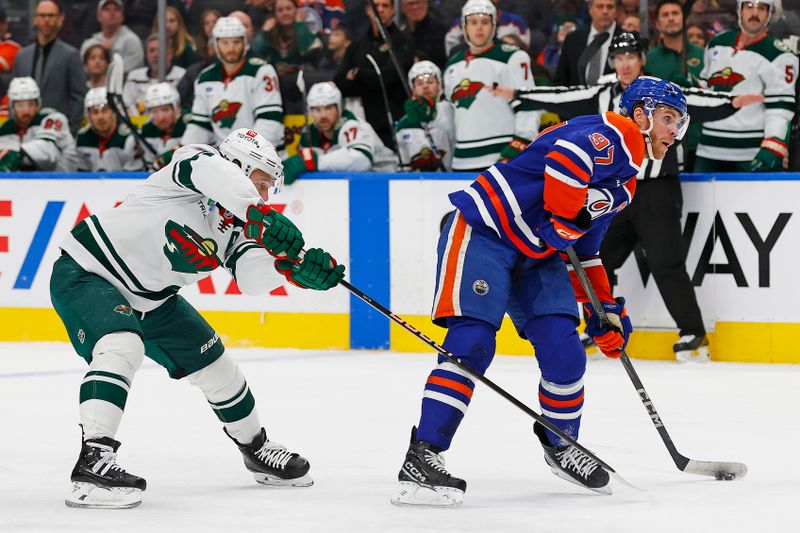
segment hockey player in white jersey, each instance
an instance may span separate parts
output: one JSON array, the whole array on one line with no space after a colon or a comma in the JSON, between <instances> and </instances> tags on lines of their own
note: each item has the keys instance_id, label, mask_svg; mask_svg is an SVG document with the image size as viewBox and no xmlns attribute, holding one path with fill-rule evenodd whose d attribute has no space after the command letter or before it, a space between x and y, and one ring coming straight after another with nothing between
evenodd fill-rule
<instances>
[{"instance_id":1,"label":"hockey player in white jersey","mask_svg":"<svg viewBox=\"0 0 800 533\"><path fill-rule=\"evenodd\" d=\"M77 150L81 157L80 170L96 172L111 172L143 170L143 163L137 152L134 138L129 128L124 124L119 123L116 116L108 104L108 96L106 87L92 88L85 94L84 103L87 118L89 123L78 132L77 141Z\"/></svg>"},{"instance_id":2,"label":"hockey player in white jersey","mask_svg":"<svg viewBox=\"0 0 800 533\"><path fill-rule=\"evenodd\" d=\"M451 170L454 139L454 107L449 101L442 99L442 78L440 69L432 62L425 60L414 64L408 74L408 82L413 95L404 105L405 113L397 125L397 138L401 163L415 170L432 171L439 170L440 159L446 170ZM430 140L438 151L437 158Z\"/></svg>"},{"instance_id":3,"label":"hockey player in white jersey","mask_svg":"<svg viewBox=\"0 0 800 533\"><path fill-rule=\"evenodd\" d=\"M719 172L782 171L784 158L788 157L788 139L789 127L796 107L795 88L798 72L798 57L783 43L767 35L767 27L775 9L774 0L738 0L738 11L740 31L730 30L714 37L707 45L701 79L708 88L735 94L755 93L764 94L765 103L744 107L727 119L704 123L697 151L694 172Z\"/></svg>"},{"instance_id":4,"label":"hockey player in white jersey","mask_svg":"<svg viewBox=\"0 0 800 533\"><path fill-rule=\"evenodd\" d=\"M518 111L519 101L508 102L500 97L492 95L490 90L495 84L523 89L534 87L529 55L514 46L495 42L494 37L497 24L496 9L491 0L470 0L463 6L461 20L468 49L457 53L449 60L444 73L444 84L445 96L455 107L455 146L452 165L454 171L481 171L499 161L508 161L522 151L538 133L540 111Z\"/></svg>"},{"instance_id":5,"label":"hockey player in white jersey","mask_svg":"<svg viewBox=\"0 0 800 533\"><path fill-rule=\"evenodd\" d=\"M9 118L0 128L0 171L32 170L47 171L51 170L64 171L76 171L78 166L78 157L73 136L70 131L68 121L62 113L50 108L41 108L40 90L35 80L29 77L17 77L10 82L8 90L9 106Z\"/></svg>"},{"instance_id":6,"label":"hockey player in white jersey","mask_svg":"<svg viewBox=\"0 0 800 533\"><path fill-rule=\"evenodd\" d=\"M183 144L202 143L217 145L233 130L246 126L260 133L280 151L284 148L283 109L278 77L274 68L259 58L248 58L246 54L249 48L245 27L239 19L232 17L223 17L218 19L212 30L212 41L218 61L202 71L195 82L194 89L195 96L191 111L192 117L182 140Z\"/></svg>"},{"instance_id":7,"label":"hockey player in white jersey","mask_svg":"<svg viewBox=\"0 0 800 533\"><path fill-rule=\"evenodd\" d=\"M225 350L219 335L177 291L223 266L230 272L245 295L263 295L285 280L300 287L323 291L338 285L345 272L323 249L313 248L302 254L304 240L298 227L268 205L269 193L279 191L283 177L281 163L272 145L255 130L235 129L217 150L205 144L180 147L170 164L151 176L115 208L92 216L79 223L60 245L63 253L53 266L50 296L77 353L90 365L80 387L80 417L83 436L80 454L72 474L73 490L66 500L68 507L125 508L140 504L146 481L123 470L115 460L120 444L115 438L131 384L145 354L165 368L173 379L184 379L201 389L227 434L241 451L246 467L260 484L282 486L311 486L308 460L267 438L243 373Z\"/></svg>"},{"instance_id":8,"label":"hockey player in white jersey","mask_svg":"<svg viewBox=\"0 0 800 533\"><path fill-rule=\"evenodd\" d=\"M158 169L166 165L170 160L175 150L181 146L182 138L191 115L182 113L179 94L169 82L163 82L148 87L144 99L149 120L142 125L140 133L143 138L159 155L155 156L148 150L143 150L143 157L148 169Z\"/></svg>"},{"instance_id":9,"label":"hockey player in white jersey","mask_svg":"<svg viewBox=\"0 0 800 533\"><path fill-rule=\"evenodd\" d=\"M397 169L397 156L384 145L370 124L343 109L341 92L333 82L322 82L311 86L307 96L307 104L312 120L309 129L310 147L304 146L298 147L298 153L286 159L284 165L286 183L291 184L303 173L317 171L349 171L362 172L371 170L389 172ZM301 143L308 142L301 137Z\"/></svg>"}]
</instances>

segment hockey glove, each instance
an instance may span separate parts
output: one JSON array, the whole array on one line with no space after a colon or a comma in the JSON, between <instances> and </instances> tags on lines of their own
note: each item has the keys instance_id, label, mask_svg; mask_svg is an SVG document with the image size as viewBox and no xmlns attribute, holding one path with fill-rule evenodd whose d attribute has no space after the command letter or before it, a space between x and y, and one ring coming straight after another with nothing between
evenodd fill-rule
<instances>
[{"instance_id":1,"label":"hockey glove","mask_svg":"<svg viewBox=\"0 0 800 533\"><path fill-rule=\"evenodd\" d=\"M8 150L0 159L0 171L6 172L15 171L19 170L20 168L22 157L19 151L12 150Z\"/></svg>"},{"instance_id":2,"label":"hockey glove","mask_svg":"<svg viewBox=\"0 0 800 533\"><path fill-rule=\"evenodd\" d=\"M175 152L180 147L178 146L161 154L161 155L154 160L153 165L153 170L159 170L164 167L168 165L171 161Z\"/></svg>"},{"instance_id":3,"label":"hockey glove","mask_svg":"<svg viewBox=\"0 0 800 533\"><path fill-rule=\"evenodd\" d=\"M576 217L571 220L565 219L557 215L552 215L537 228L537 234L546 244L555 249L561 250L571 245L584 234L588 231L591 225L591 217L585 207L581 209Z\"/></svg>"},{"instance_id":4,"label":"hockey glove","mask_svg":"<svg viewBox=\"0 0 800 533\"><path fill-rule=\"evenodd\" d=\"M297 154L283 161L284 175L284 183L288 185L294 182L302 174L311 171L317 170L318 166L318 157L315 151L310 148L300 148Z\"/></svg>"},{"instance_id":5,"label":"hockey glove","mask_svg":"<svg viewBox=\"0 0 800 533\"><path fill-rule=\"evenodd\" d=\"M271 254L277 257L284 254L291 259L299 259L299 253L305 244L300 230L287 218L267 205L256 206L251 204L246 213L246 223L244 229L245 236L255 240Z\"/></svg>"},{"instance_id":6,"label":"hockey glove","mask_svg":"<svg viewBox=\"0 0 800 533\"><path fill-rule=\"evenodd\" d=\"M760 172L779 171L783 169L783 164L784 158L788 157L788 146L780 139L776 137L770 137L764 139L760 145L760 149L751 163L751 171L756 172Z\"/></svg>"},{"instance_id":7,"label":"hockey glove","mask_svg":"<svg viewBox=\"0 0 800 533\"><path fill-rule=\"evenodd\" d=\"M584 304L584 311L587 324L586 332L593 339L605 356L612 358L619 358L627 344L632 330L632 324L625 308L625 298L616 298L614 302L601 302L608 319L611 323L610 327L602 324L599 318L590 304Z\"/></svg>"},{"instance_id":8,"label":"hockey glove","mask_svg":"<svg viewBox=\"0 0 800 533\"><path fill-rule=\"evenodd\" d=\"M405 115L402 119L405 128L410 128L414 127L419 128L424 123L432 122L436 116L436 103L433 99L421 96L414 96L404 102L404 111Z\"/></svg>"},{"instance_id":9,"label":"hockey glove","mask_svg":"<svg viewBox=\"0 0 800 533\"><path fill-rule=\"evenodd\" d=\"M511 160L524 150L530 143L530 140L515 136L512 140L501 152L499 162L507 162Z\"/></svg>"},{"instance_id":10,"label":"hockey glove","mask_svg":"<svg viewBox=\"0 0 800 533\"><path fill-rule=\"evenodd\" d=\"M313 248L306 251L302 260L294 261L287 259L277 259L274 267L285 276L293 284L302 288L323 291L336 286L344 278L345 266L337 264L330 254L319 248Z\"/></svg>"}]
</instances>

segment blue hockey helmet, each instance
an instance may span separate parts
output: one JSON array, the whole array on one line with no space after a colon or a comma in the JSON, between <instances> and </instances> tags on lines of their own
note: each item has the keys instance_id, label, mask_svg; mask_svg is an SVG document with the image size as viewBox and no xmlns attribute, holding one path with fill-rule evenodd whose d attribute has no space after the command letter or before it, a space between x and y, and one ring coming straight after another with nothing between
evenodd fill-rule
<instances>
[{"instance_id":1,"label":"blue hockey helmet","mask_svg":"<svg viewBox=\"0 0 800 533\"><path fill-rule=\"evenodd\" d=\"M689 118L686 98L680 87L673 83L656 77L648 76L640 76L629 85L622 95L619 106L620 114L633 119L633 110L640 104L650 120L650 127L645 131L641 132L648 137L653 125L652 117L657 106L662 105L672 108L680 114L680 119L678 125L678 133L676 140L682 139L689 125Z\"/></svg>"}]
</instances>

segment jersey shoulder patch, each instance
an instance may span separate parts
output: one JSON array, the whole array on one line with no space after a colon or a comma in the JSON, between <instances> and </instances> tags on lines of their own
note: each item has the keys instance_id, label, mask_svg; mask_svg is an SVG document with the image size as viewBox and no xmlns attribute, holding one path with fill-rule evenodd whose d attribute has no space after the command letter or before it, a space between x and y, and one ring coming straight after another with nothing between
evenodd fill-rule
<instances>
[{"instance_id":1,"label":"jersey shoulder patch","mask_svg":"<svg viewBox=\"0 0 800 533\"><path fill-rule=\"evenodd\" d=\"M707 48L710 49L715 46L721 46L732 47L736 44L736 40L739 32L735 30L729 30L721 33L715 36L711 40L707 45Z\"/></svg>"}]
</instances>

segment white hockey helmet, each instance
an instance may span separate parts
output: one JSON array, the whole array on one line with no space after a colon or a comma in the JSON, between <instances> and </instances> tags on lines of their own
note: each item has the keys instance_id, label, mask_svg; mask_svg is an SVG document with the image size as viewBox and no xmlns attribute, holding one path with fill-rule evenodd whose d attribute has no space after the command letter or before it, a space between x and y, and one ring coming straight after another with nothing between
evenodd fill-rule
<instances>
[{"instance_id":1,"label":"white hockey helmet","mask_svg":"<svg viewBox=\"0 0 800 533\"><path fill-rule=\"evenodd\" d=\"M237 18L228 16L219 18L216 22L212 30L212 40L215 51L219 58L218 39L223 38L242 38L244 43L244 54L246 55L249 48L246 29L242 22Z\"/></svg>"},{"instance_id":2,"label":"white hockey helmet","mask_svg":"<svg viewBox=\"0 0 800 533\"><path fill-rule=\"evenodd\" d=\"M341 113L342 107L342 96L341 92L333 82L327 81L314 84L310 89L307 95L307 105L309 109L326 105L337 104Z\"/></svg>"},{"instance_id":3,"label":"white hockey helmet","mask_svg":"<svg viewBox=\"0 0 800 533\"><path fill-rule=\"evenodd\" d=\"M230 161L238 161L239 165L244 173L249 178L255 169L260 169L276 179L273 188L273 194L277 194L282 187L284 179L284 172L281 160L271 142L259 133L251 129L245 128L239 128L230 133L219 146L219 150L224 157Z\"/></svg>"},{"instance_id":4,"label":"white hockey helmet","mask_svg":"<svg viewBox=\"0 0 800 533\"><path fill-rule=\"evenodd\" d=\"M145 105L148 112L157 107L165 105L172 105L177 114L180 112L180 96L173 86L168 82L161 82L148 87L145 94Z\"/></svg>"},{"instance_id":5,"label":"white hockey helmet","mask_svg":"<svg viewBox=\"0 0 800 533\"><path fill-rule=\"evenodd\" d=\"M84 104L85 110L88 114L89 110L94 107L103 106L108 104L108 98L107 89L104 87L97 87L89 90L87 92L84 99Z\"/></svg>"},{"instance_id":6,"label":"white hockey helmet","mask_svg":"<svg viewBox=\"0 0 800 533\"><path fill-rule=\"evenodd\" d=\"M414 81L417 77L425 75L433 75L439 83L441 93L442 88L442 78L441 71L437 65L432 62L427 60L423 60L413 64L409 70L407 78L410 89L413 91L414 87Z\"/></svg>"},{"instance_id":7,"label":"white hockey helmet","mask_svg":"<svg viewBox=\"0 0 800 533\"><path fill-rule=\"evenodd\" d=\"M466 25L467 17L471 15L482 14L490 16L492 20L493 30L492 39L497 28L497 11L494 3L490 0L469 0L462 6L461 17L461 26L464 33L464 38L467 44L471 45L466 33Z\"/></svg>"},{"instance_id":8,"label":"white hockey helmet","mask_svg":"<svg viewBox=\"0 0 800 533\"><path fill-rule=\"evenodd\" d=\"M14 118L14 102L21 101L35 100L38 108L41 104L40 90L35 80L30 77L18 77L11 80L7 93L9 101L9 113L12 119Z\"/></svg>"},{"instance_id":9,"label":"white hockey helmet","mask_svg":"<svg viewBox=\"0 0 800 533\"><path fill-rule=\"evenodd\" d=\"M775 0L737 0L737 8L738 24L744 33L744 29L742 26L742 11L743 5L748 3L757 4L763 4L767 5L769 9L769 13L766 21L762 30L766 29L770 22L773 15L774 15L776 7L775 4Z\"/></svg>"}]
</instances>

